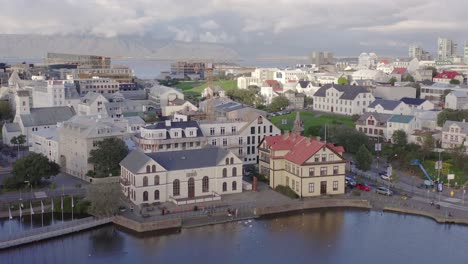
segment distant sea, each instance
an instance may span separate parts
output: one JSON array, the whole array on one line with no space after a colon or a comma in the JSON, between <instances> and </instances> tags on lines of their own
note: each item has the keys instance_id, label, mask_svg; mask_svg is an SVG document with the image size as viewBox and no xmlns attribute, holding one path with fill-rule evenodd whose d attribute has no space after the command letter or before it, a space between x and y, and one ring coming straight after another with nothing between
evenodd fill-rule
<instances>
[{"instance_id":1,"label":"distant sea","mask_svg":"<svg viewBox=\"0 0 468 264\"><path fill-rule=\"evenodd\" d=\"M133 69L136 76L143 79L151 79L157 77L161 72L170 70L170 65L173 61L163 60L139 59L112 59L112 65L126 65ZM241 60L237 63L242 66L257 67L275 67L284 68L288 66L292 66L296 64L295 62L278 60L279 61L272 60L251 59L247 60ZM21 63L23 62L36 64L39 63L44 63L44 59L32 58L0 58L0 62L4 62L12 64L15 63ZM296 62L299 63L304 63L302 62Z\"/></svg>"}]
</instances>

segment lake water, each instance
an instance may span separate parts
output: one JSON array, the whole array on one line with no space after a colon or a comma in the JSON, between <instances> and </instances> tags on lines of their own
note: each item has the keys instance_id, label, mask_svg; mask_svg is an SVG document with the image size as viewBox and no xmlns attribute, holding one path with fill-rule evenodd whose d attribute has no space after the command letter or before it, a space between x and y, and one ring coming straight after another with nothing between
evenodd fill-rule
<instances>
[{"instance_id":1,"label":"lake water","mask_svg":"<svg viewBox=\"0 0 468 264\"><path fill-rule=\"evenodd\" d=\"M378 263L382 264L409 263L467 263L468 255L468 227L453 225L440 225L426 218L387 213L360 211L333 210L308 212L304 214L232 223L182 230L181 233L161 235L134 236L110 226L5 251L0 252L0 263L226 263L350 263Z\"/></svg>"}]
</instances>

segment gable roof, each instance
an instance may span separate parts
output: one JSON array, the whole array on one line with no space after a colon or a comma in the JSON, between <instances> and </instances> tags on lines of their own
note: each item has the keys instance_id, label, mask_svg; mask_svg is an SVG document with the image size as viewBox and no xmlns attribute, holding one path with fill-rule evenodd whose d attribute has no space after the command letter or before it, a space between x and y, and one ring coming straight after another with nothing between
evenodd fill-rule
<instances>
[{"instance_id":1,"label":"gable roof","mask_svg":"<svg viewBox=\"0 0 468 264\"><path fill-rule=\"evenodd\" d=\"M307 88L307 87L310 83L310 81L300 81L298 82L302 89L303 88Z\"/></svg>"},{"instance_id":2,"label":"gable roof","mask_svg":"<svg viewBox=\"0 0 468 264\"><path fill-rule=\"evenodd\" d=\"M339 91L343 93L340 97L339 99L350 100L354 100L357 96L358 95L362 93L369 93L369 92L366 88L362 86L348 85L343 85L327 84L318 89L314 96L322 97L326 97L326 91L332 87Z\"/></svg>"},{"instance_id":3,"label":"gable roof","mask_svg":"<svg viewBox=\"0 0 468 264\"><path fill-rule=\"evenodd\" d=\"M403 75L407 73L407 68L397 67L398 68L394 68L394 71L393 69L392 74L398 74Z\"/></svg>"},{"instance_id":4,"label":"gable roof","mask_svg":"<svg viewBox=\"0 0 468 264\"><path fill-rule=\"evenodd\" d=\"M120 165L124 167L130 171L134 173L140 170L147 162L151 160L151 158L146 155L141 150L137 149L132 151L120 162Z\"/></svg>"},{"instance_id":5,"label":"gable roof","mask_svg":"<svg viewBox=\"0 0 468 264\"><path fill-rule=\"evenodd\" d=\"M433 78L444 79L452 79L458 76L459 75L461 75L457 72L453 71L442 71L442 72L438 74Z\"/></svg>"},{"instance_id":6,"label":"gable roof","mask_svg":"<svg viewBox=\"0 0 468 264\"><path fill-rule=\"evenodd\" d=\"M399 106L402 102L400 101L389 100L381 99L377 99L369 105L369 108L374 108L378 105L380 105L386 110L393 110Z\"/></svg>"},{"instance_id":7,"label":"gable roof","mask_svg":"<svg viewBox=\"0 0 468 264\"><path fill-rule=\"evenodd\" d=\"M4 126L7 132L21 132L21 129L18 123L5 123Z\"/></svg>"},{"instance_id":8,"label":"gable roof","mask_svg":"<svg viewBox=\"0 0 468 264\"><path fill-rule=\"evenodd\" d=\"M389 120L388 122L397 123L408 123L415 118L411 115L393 115Z\"/></svg>"},{"instance_id":9,"label":"gable roof","mask_svg":"<svg viewBox=\"0 0 468 264\"><path fill-rule=\"evenodd\" d=\"M165 152L146 153L147 156L155 161L167 170L180 170L189 169L210 167L214 167L218 165L230 152L228 150L218 147L208 146L201 149L186 150Z\"/></svg>"},{"instance_id":10,"label":"gable roof","mask_svg":"<svg viewBox=\"0 0 468 264\"><path fill-rule=\"evenodd\" d=\"M376 113L369 112L365 112L364 114L360 116L360 117L357 121L358 124L364 122L371 116L376 120L381 123L385 123L393 116L392 114Z\"/></svg>"},{"instance_id":11,"label":"gable roof","mask_svg":"<svg viewBox=\"0 0 468 264\"><path fill-rule=\"evenodd\" d=\"M461 133L466 134L468 134L468 123L466 122L453 121L447 120L444 124L442 131L444 131L448 132L451 125L455 124L461 128Z\"/></svg>"},{"instance_id":12,"label":"gable roof","mask_svg":"<svg viewBox=\"0 0 468 264\"><path fill-rule=\"evenodd\" d=\"M400 99L400 101L408 105L414 105L418 106L424 103L425 101L426 103L426 99L414 98L406 97L404 97Z\"/></svg>"},{"instance_id":13,"label":"gable roof","mask_svg":"<svg viewBox=\"0 0 468 264\"><path fill-rule=\"evenodd\" d=\"M264 138L267 147L273 150L289 150L289 152L283 157L287 160L300 165L304 163L323 147L327 148L335 152L340 156L344 152L344 148L340 146L336 146L330 143L326 143L315 139L301 136L295 133L291 133L283 135L269 136Z\"/></svg>"},{"instance_id":14,"label":"gable roof","mask_svg":"<svg viewBox=\"0 0 468 264\"><path fill-rule=\"evenodd\" d=\"M278 81L276 80L266 80L265 82L268 86L272 87L274 86L278 86L280 85Z\"/></svg>"},{"instance_id":15,"label":"gable roof","mask_svg":"<svg viewBox=\"0 0 468 264\"><path fill-rule=\"evenodd\" d=\"M33 108L30 110L30 114L24 114L20 115L21 121L24 127L39 126L51 125L55 125L59 122L67 121L75 115L74 110L70 107L65 106L61 107L53 107L37 108Z\"/></svg>"}]
</instances>

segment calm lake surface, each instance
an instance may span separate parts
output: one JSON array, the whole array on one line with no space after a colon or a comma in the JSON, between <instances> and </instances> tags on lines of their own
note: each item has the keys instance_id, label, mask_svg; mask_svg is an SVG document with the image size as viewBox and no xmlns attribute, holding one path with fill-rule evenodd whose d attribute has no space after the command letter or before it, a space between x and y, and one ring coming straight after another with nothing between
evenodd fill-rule
<instances>
[{"instance_id":1,"label":"calm lake surface","mask_svg":"<svg viewBox=\"0 0 468 264\"><path fill-rule=\"evenodd\" d=\"M468 227L453 225L440 225L429 219L420 217L386 213L359 211L334 210L308 212L304 214L224 224L184 230L180 233L161 235L135 236L109 226L64 237L24 246L16 249L0 252L0 263L227 263L383 263L468 263Z\"/></svg>"}]
</instances>

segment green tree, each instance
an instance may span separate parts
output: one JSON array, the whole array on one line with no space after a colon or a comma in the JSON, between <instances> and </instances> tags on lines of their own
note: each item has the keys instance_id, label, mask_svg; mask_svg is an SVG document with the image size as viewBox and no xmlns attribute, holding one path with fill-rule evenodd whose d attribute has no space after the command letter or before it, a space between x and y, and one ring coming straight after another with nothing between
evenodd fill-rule
<instances>
[{"instance_id":1,"label":"green tree","mask_svg":"<svg viewBox=\"0 0 468 264\"><path fill-rule=\"evenodd\" d=\"M306 95L304 99L305 107L312 106L313 104L313 97L307 96Z\"/></svg>"},{"instance_id":2,"label":"green tree","mask_svg":"<svg viewBox=\"0 0 468 264\"><path fill-rule=\"evenodd\" d=\"M435 146L435 141L431 133L425 133L421 138L421 154L423 158L424 161L426 157L430 155Z\"/></svg>"},{"instance_id":3,"label":"green tree","mask_svg":"<svg viewBox=\"0 0 468 264\"><path fill-rule=\"evenodd\" d=\"M9 179L8 183L9 187L13 187L17 188L23 185L25 181L29 181L33 185L39 185L42 178L47 179L59 173L59 165L51 161L49 161L47 157L41 154L36 153L32 153L20 159L19 159L14 163L12 172L13 176Z\"/></svg>"},{"instance_id":4,"label":"green tree","mask_svg":"<svg viewBox=\"0 0 468 264\"><path fill-rule=\"evenodd\" d=\"M459 85L460 83L460 81L456 79L451 79L449 83L453 85Z\"/></svg>"},{"instance_id":5,"label":"green tree","mask_svg":"<svg viewBox=\"0 0 468 264\"><path fill-rule=\"evenodd\" d=\"M111 175L116 176L120 174L120 167L119 163L127 156L128 152L128 148L124 142L124 141L118 138L107 138L97 143L97 148L90 151L90 155L88 161L94 165L94 171L97 178L107 177Z\"/></svg>"},{"instance_id":6,"label":"green tree","mask_svg":"<svg viewBox=\"0 0 468 264\"><path fill-rule=\"evenodd\" d=\"M348 82L347 78L342 76L343 77L338 78L338 84L341 85L347 85L348 83Z\"/></svg>"},{"instance_id":7,"label":"green tree","mask_svg":"<svg viewBox=\"0 0 468 264\"><path fill-rule=\"evenodd\" d=\"M110 184L92 184L88 186L87 195L86 200L90 202L90 206L88 208L88 213L98 217L107 217L117 214L119 206L121 202L121 198L122 194L119 184L112 183Z\"/></svg>"},{"instance_id":8,"label":"green tree","mask_svg":"<svg viewBox=\"0 0 468 264\"><path fill-rule=\"evenodd\" d=\"M0 101L0 120L9 120L13 117L12 114L11 108L8 102L6 101Z\"/></svg>"},{"instance_id":9,"label":"green tree","mask_svg":"<svg viewBox=\"0 0 468 264\"><path fill-rule=\"evenodd\" d=\"M403 80L403 81L408 82L415 82L415 81L413 76L408 74L409 75L406 75L404 79Z\"/></svg>"},{"instance_id":10,"label":"green tree","mask_svg":"<svg viewBox=\"0 0 468 264\"><path fill-rule=\"evenodd\" d=\"M330 140L338 145L343 146L348 153L357 153L361 146L369 146L369 138L363 133L358 131L351 127L344 125L338 125L335 130L329 128L329 131L336 131L331 136Z\"/></svg>"},{"instance_id":11,"label":"green tree","mask_svg":"<svg viewBox=\"0 0 468 264\"><path fill-rule=\"evenodd\" d=\"M143 118L146 124L147 123L153 123L159 120L158 115L157 117L156 113L148 112L147 114L146 112Z\"/></svg>"},{"instance_id":12,"label":"green tree","mask_svg":"<svg viewBox=\"0 0 468 264\"><path fill-rule=\"evenodd\" d=\"M16 145L18 150L17 153L19 159L20 151L20 147L22 147L26 142L26 136L21 134L20 135L12 137L10 141L11 144Z\"/></svg>"},{"instance_id":13,"label":"green tree","mask_svg":"<svg viewBox=\"0 0 468 264\"><path fill-rule=\"evenodd\" d=\"M254 107L263 103L262 101L263 101L262 97L259 95L259 91L255 88L249 89L241 89L235 88L227 91L226 94L228 96L233 100L240 103Z\"/></svg>"},{"instance_id":14,"label":"green tree","mask_svg":"<svg viewBox=\"0 0 468 264\"><path fill-rule=\"evenodd\" d=\"M392 136L392 141L396 146L400 147L404 147L408 144L407 135L405 131L401 130L395 130Z\"/></svg>"},{"instance_id":15,"label":"green tree","mask_svg":"<svg viewBox=\"0 0 468 264\"><path fill-rule=\"evenodd\" d=\"M366 146L362 145L359 148L358 152L357 152L355 157L356 161L356 164L357 168L363 171L367 171L370 170L372 162L372 155L370 151L368 150Z\"/></svg>"},{"instance_id":16,"label":"green tree","mask_svg":"<svg viewBox=\"0 0 468 264\"><path fill-rule=\"evenodd\" d=\"M289 102L287 98L283 96L278 96L274 98L273 98L271 103L269 107L271 112L276 112L281 110L285 108L289 105Z\"/></svg>"},{"instance_id":17,"label":"green tree","mask_svg":"<svg viewBox=\"0 0 468 264\"><path fill-rule=\"evenodd\" d=\"M437 124L442 127L447 120L454 121L458 121L460 122L464 120L468 120L468 110L458 110L444 109L443 111L439 113L437 119Z\"/></svg>"},{"instance_id":18,"label":"green tree","mask_svg":"<svg viewBox=\"0 0 468 264\"><path fill-rule=\"evenodd\" d=\"M389 83L392 85L390 86L394 86L397 81L398 80L394 77L393 77L391 79L390 77Z\"/></svg>"}]
</instances>

